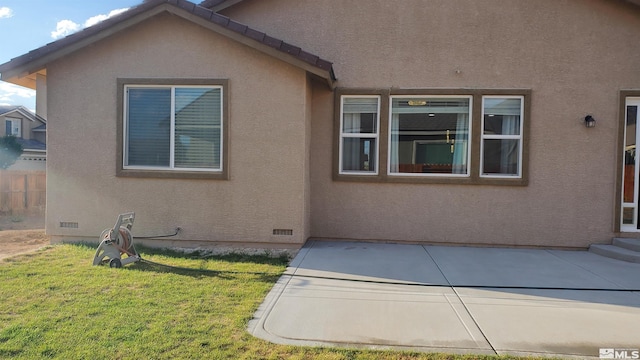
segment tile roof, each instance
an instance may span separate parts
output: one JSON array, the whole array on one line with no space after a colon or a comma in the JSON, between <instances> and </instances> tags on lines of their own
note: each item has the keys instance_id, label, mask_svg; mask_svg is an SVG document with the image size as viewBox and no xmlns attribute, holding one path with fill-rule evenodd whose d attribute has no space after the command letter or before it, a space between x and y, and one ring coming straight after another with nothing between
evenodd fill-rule
<instances>
[{"instance_id":1,"label":"tile roof","mask_svg":"<svg viewBox=\"0 0 640 360\"><path fill-rule=\"evenodd\" d=\"M204 0L198 5L209 9L210 9L217 12L225 9L243 1L244 0Z\"/></svg>"},{"instance_id":2,"label":"tile roof","mask_svg":"<svg viewBox=\"0 0 640 360\"><path fill-rule=\"evenodd\" d=\"M8 106L0 105L0 115L10 112L11 112L21 107L19 106Z\"/></svg>"},{"instance_id":3,"label":"tile roof","mask_svg":"<svg viewBox=\"0 0 640 360\"><path fill-rule=\"evenodd\" d=\"M2 73L2 80L6 81L5 72L17 69L29 72L34 72L46 67L47 62L62 56L66 55L65 49L75 46L84 46L84 42L95 37L100 39L102 34L120 24L161 6L166 6L164 10L179 14L180 10L185 11L214 25L220 34L230 37L239 35L243 40L242 42L259 50L274 56L281 53L281 59L291 63L325 79L330 87L334 87L335 77L333 70L332 63L280 39L275 38L217 13L209 9L186 0L149 0L118 15L66 37L29 52L0 65L0 73ZM268 49L277 50L270 53Z\"/></svg>"},{"instance_id":4,"label":"tile roof","mask_svg":"<svg viewBox=\"0 0 640 360\"><path fill-rule=\"evenodd\" d=\"M223 3L227 1L228 0L203 0L199 5L199 6L211 9L212 8Z\"/></svg>"},{"instance_id":5,"label":"tile roof","mask_svg":"<svg viewBox=\"0 0 640 360\"><path fill-rule=\"evenodd\" d=\"M30 139L17 138L16 141L22 145L24 150L46 150L46 144L43 143L36 140Z\"/></svg>"}]
</instances>

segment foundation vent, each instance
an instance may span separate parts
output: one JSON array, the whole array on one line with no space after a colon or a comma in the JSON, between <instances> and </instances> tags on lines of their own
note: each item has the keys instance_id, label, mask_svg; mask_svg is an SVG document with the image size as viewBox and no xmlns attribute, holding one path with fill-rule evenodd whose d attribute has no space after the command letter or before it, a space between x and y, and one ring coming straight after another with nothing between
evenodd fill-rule
<instances>
[{"instance_id":1,"label":"foundation vent","mask_svg":"<svg viewBox=\"0 0 640 360\"><path fill-rule=\"evenodd\" d=\"M280 236L292 236L293 234L293 230L291 229L273 229L273 235Z\"/></svg>"},{"instance_id":2,"label":"foundation vent","mask_svg":"<svg viewBox=\"0 0 640 360\"><path fill-rule=\"evenodd\" d=\"M78 222L60 222L59 224L60 228L78 228Z\"/></svg>"}]
</instances>

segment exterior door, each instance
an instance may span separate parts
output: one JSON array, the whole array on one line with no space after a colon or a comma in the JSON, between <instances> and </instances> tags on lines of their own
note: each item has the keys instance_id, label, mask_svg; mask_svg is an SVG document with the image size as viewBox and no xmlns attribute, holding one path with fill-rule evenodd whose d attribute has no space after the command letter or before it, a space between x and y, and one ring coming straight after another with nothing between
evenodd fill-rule
<instances>
[{"instance_id":1,"label":"exterior door","mask_svg":"<svg viewBox=\"0 0 640 360\"><path fill-rule=\"evenodd\" d=\"M640 226L638 206L639 204L639 166L636 146L640 138L640 129L637 125L640 121L640 97L626 97L625 131L624 135L623 162L622 191L621 226L620 230L624 232L639 232Z\"/></svg>"}]
</instances>

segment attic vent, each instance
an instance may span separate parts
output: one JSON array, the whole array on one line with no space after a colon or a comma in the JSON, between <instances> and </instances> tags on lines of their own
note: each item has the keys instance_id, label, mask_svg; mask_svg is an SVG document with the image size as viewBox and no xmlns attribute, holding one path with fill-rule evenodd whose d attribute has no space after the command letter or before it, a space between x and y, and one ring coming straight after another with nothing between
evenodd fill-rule
<instances>
[{"instance_id":1,"label":"attic vent","mask_svg":"<svg viewBox=\"0 0 640 360\"><path fill-rule=\"evenodd\" d=\"M273 235L282 236L289 236L293 235L293 230L291 229L273 229Z\"/></svg>"},{"instance_id":2,"label":"attic vent","mask_svg":"<svg viewBox=\"0 0 640 360\"><path fill-rule=\"evenodd\" d=\"M59 226L61 227L59 228L78 228L78 222L60 222Z\"/></svg>"}]
</instances>

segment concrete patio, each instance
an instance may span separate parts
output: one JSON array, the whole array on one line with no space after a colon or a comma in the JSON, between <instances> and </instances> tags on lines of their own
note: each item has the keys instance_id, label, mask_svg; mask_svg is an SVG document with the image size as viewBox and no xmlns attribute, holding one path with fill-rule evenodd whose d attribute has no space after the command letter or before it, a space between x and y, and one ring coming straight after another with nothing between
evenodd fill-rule
<instances>
[{"instance_id":1,"label":"concrete patio","mask_svg":"<svg viewBox=\"0 0 640 360\"><path fill-rule=\"evenodd\" d=\"M360 347L380 349L392 348L433 352L487 354L542 355L585 358L598 358L600 349L640 350L640 265L607 258L584 251L457 247L351 242L309 241L294 259L285 273L270 292L250 323L249 330L253 335L275 343L298 345Z\"/></svg>"}]
</instances>

